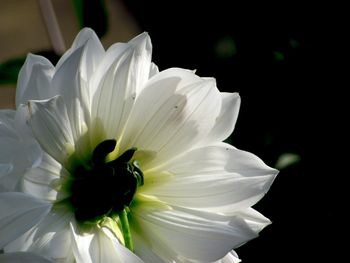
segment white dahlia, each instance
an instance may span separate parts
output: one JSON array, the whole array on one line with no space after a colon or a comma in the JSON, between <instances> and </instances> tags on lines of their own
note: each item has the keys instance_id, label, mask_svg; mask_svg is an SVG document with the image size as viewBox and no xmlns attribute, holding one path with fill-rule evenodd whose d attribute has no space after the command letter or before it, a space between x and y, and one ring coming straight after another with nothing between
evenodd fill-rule
<instances>
[{"instance_id":1,"label":"white dahlia","mask_svg":"<svg viewBox=\"0 0 350 263\"><path fill-rule=\"evenodd\" d=\"M5 253L25 251L38 254L57 262L100 263L117 262L239 262L238 257L232 249L255 237L270 221L251 207L267 192L278 172L267 166L257 157L223 142L234 130L241 100L237 93L220 93L213 78L200 78L192 71L176 68L160 71L151 61L151 42L146 32L125 43L117 43L105 51L92 29L83 29L55 67L42 56L29 55L19 75L16 99L17 111L0 111L0 182L2 191L0 195L0 246Z\"/></svg>"}]
</instances>

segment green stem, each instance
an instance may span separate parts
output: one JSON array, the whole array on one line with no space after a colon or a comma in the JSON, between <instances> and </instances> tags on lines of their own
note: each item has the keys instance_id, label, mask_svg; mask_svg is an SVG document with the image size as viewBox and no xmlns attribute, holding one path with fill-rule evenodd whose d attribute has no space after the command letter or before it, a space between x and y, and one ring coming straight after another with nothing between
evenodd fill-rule
<instances>
[{"instance_id":1,"label":"green stem","mask_svg":"<svg viewBox=\"0 0 350 263\"><path fill-rule=\"evenodd\" d=\"M133 252L134 251L134 247L131 234L127 213L126 209L123 209L122 211L118 213L122 229L125 245L129 250Z\"/></svg>"}]
</instances>

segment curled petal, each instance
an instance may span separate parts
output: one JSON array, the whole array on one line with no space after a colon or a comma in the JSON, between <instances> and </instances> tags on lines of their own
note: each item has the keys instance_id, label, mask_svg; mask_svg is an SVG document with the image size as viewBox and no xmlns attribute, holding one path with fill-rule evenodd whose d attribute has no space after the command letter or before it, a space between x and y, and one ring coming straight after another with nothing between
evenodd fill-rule
<instances>
[{"instance_id":1,"label":"curled petal","mask_svg":"<svg viewBox=\"0 0 350 263\"><path fill-rule=\"evenodd\" d=\"M20 104L25 104L29 100L37 100L46 99L56 94L54 90L50 86L51 80L54 73L54 67L49 60L41 56L29 54L26 59L25 63L21 69L19 73L18 82L16 92L16 105L18 108Z\"/></svg>"}]
</instances>

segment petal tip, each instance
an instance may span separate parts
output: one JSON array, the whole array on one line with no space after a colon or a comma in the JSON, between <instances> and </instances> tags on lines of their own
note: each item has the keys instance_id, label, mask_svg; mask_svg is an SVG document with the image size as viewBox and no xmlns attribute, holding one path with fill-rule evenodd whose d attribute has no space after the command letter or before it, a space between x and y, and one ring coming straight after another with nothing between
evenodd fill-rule
<instances>
[{"instance_id":1,"label":"petal tip","mask_svg":"<svg viewBox=\"0 0 350 263\"><path fill-rule=\"evenodd\" d=\"M150 52L152 49L152 45L150 36L149 36L148 32L144 32L134 37L131 41L130 39L129 44L135 45L134 46L139 48L143 48L148 51Z\"/></svg>"}]
</instances>

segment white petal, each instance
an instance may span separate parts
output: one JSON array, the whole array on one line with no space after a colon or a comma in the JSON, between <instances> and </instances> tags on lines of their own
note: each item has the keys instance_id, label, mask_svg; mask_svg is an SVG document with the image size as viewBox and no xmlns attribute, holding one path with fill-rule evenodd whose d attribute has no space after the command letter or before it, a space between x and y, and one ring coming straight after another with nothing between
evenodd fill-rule
<instances>
[{"instance_id":1,"label":"white petal","mask_svg":"<svg viewBox=\"0 0 350 263\"><path fill-rule=\"evenodd\" d=\"M12 192L7 193L0 193L0 230L1 234L0 239L0 248L3 248L5 245L14 240L27 231L36 224L44 217L47 215L51 208L50 204L43 202L25 194Z\"/></svg>"},{"instance_id":2,"label":"white petal","mask_svg":"<svg viewBox=\"0 0 350 263\"><path fill-rule=\"evenodd\" d=\"M55 68L60 68L63 63L78 49L83 46L85 50L81 58L80 69L81 76L84 80L88 81L92 74L96 69L102 58L104 54L104 49L97 35L92 29L88 28L83 28L76 37L73 43L71 48L64 54L57 64Z\"/></svg>"},{"instance_id":3,"label":"white petal","mask_svg":"<svg viewBox=\"0 0 350 263\"><path fill-rule=\"evenodd\" d=\"M20 154L21 149L20 145L17 144L17 140L12 138L1 138L0 136L0 150L1 148L0 155L0 164L7 165L5 164L10 164L12 167L14 162L15 164L15 158L18 157L19 152Z\"/></svg>"},{"instance_id":4,"label":"white petal","mask_svg":"<svg viewBox=\"0 0 350 263\"><path fill-rule=\"evenodd\" d=\"M85 82L81 79L80 70L80 66L83 54L84 54L84 46L75 50L57 69L52 81L52 88L57 91L63 99L66 105L68 120L72 129L72 134L75 141L86 132L86 128L89 122L89 93L87 85L82 82Z\"/></svg>"},{"instance_id":5,"label":"white petal","mask_svg":"<svg viewBox=\"0 0 350 263\"><path fill-rule=\"evenodd\" d=\"M155 63L151 63L150 71L149 75L149 79L150 78L159 73L159 69L157 65Z\"/></svg>"},{"instance_id":6,"label":"white petal","mask_svg":"<svg viewBox=\"0 0 350 263\"><path fill-rule=\"evenodd\" d=\"M73 240L73 252L75 256L77 263L122 263L126 262L135 263L143 263L137 256L127 249L121 245L119 243L112 235L108 235L105 231L109 231L106 229L102 229L96 228L92 233L88 233L80 234L78 228L71 223L71 229Z\"/></svg>"},{"instance_id":7,"label":"white petal","mask_svg":"<svg viewBox=\"0 0 350 263\"><path fill-rule=\"evenodd\" d=\"M135 252L144 262L151 263L164 263L164 261L160 256L155 253L157 252L152 251L152 248L146 240L140 235L139 231L132 231L132 236L134 244ZM172 257L168 255L163 258L170 258ZM164 250L163 253L167 253Z\"/></svg>"},{"instance_id":8,"label":"white petal","mask_svg":"<svg viewBox=\"0 0 350 263\"><path fill-rule=\"evenodd\" d=\"M15 129L14 128L14 120L16 112L17 111L11 110L0 110L0 138L2 137L6 137L17 138L17 133Z\"/></svg>"},{"instance_id":9,"label":"white petal","mask_svg":"<svg viewBox=\"0 0 350 263\"><path fill-rule=\"evenodd\" d=\"M238 258L238 256L234 250L231 251L223 258L219 260L214 262L215 263L238 263L242 261Z\"/></svg>"},{"instance_id":10,"label":"white petal","mask_svg":"<svg viewBox=\"0 0 350 263\"><path fill-rule=\"evenodd\" d=\"M20 251L28 251L33 252L54 260L60 263L74 263L74 258L71 246L71 240L70 227L69 223L73 216L72 212L63 207L56 205L53 209L38 225L34 227L22 236L5 247L5 253Z\"/></svg>"},{"instance_id":11,"label":"white petal","mask_svg":"<svg viewBox=\"0 0 350 263\"><path fill-rule=\"evenodd\" d=\"M56 68L56 72L52 80L52 87L58 94L62 96L66 104L70 123L74 140L77 141L86 133L90 122L90 93L88 84L93 73L96 69L101 60L104 53L104 50L98 38L92 29L85 28L79 33L70 49L65 53L57 64ZM83 149L76 149L77 151L86 152L91 151L89 141L88 139L78 145Z\"/></svg>"},{"instance_id":12,"label":"white petal","mask_svg":"<svg viewBox=\"0 0 350 263\"><path fill-rule=\"evenodd\" d=\"M240 217L232 217L228 219L227 217L213 214L208 214L209 216L191 214L183 210L173 207L173 210L162 211L143 204L132 209L132 220L134 220L136 225L141 226L138 230L154 252L164 259L166 262L186 259L210 262L223 258L232 248L240 245L250 239L257 236Z\"/></svg>"},{"instance_id":13,"label":"white petal","mask_svg":"<svg viewBox=\"0 0 350 263\"><path fill-rule=\"evenodd\" d=\"M241 102L240 97L237 93L221 93L222 99L222 105L221 109L220 114L216 120L216 124L206 139L207 141L218 142L224 140L230 136L234 129L237 119Z\"/></svg>"},{"instance_id":14,"label":"white petal","mask_svg":"<svg viewBox=\"0 0 350 263\"><path fill-rule=\"evenodd\" d=\"M62 200L68 197L69 193L66 192L60 187L64 180L70 176L69 172L59 163L49 155L47 153L43 153L42 159L40 164L36 167L31 169L24 175L22 183L22 190L26 193L30 194L42 200L45 200L50 202L54 202Z\"/></svg>"},{"instance_id":15,"label":"white petal","mask_svg":"<svg viewBox=\"0 0 350 263\"><path fill-rule=\"evenodd\" d=\"M271 224L271 221L260 213L252 208L248 208L237 212L237 215L241 217L249 226L254 232L259 233L262 229Z\"/></svg>"},{"instance_id":16,"label":"white petal","mask_svg":"<svg viewBox=\"0 0 350 263\"><path fill-rule=\"evenodd\" d=\"M108 49L103 56L100 63L97 67L93 74L92 74L90 83L89 83L90 99L90 103L92 106L92 114L95 109L96 104L93 104L93 101L100 91L100 86L103 85L103 80L105 79L105 75L107 74L109 69L112 68L113 64L121 58L121 57L126 51L126 50L131 47L127 44L125 43L116 43L109 47Z\"/></svg>"},{"instance_id":17,"label":"white petal","mask_svg":"<svg viewBox=\"0 0 350 263\"><path fill-rule=\"evenodd\" d=\"M15 252L17 253L0 254L0 262L5 263L19 263L23 262L28 263L52 263L54 262L46 258L41 255L36 254L27 252Z\"/></svg>"},{"instance_id":18,"label":"white petal","mask_svg":"<svg viewBox=\"0 0 350 263\"><path fill-rule=\"evenodd\" d=\"M165 182L159 183L156 170L151 174L145 174L145 185L139 191L140 194L147 194L154 195L162 201L169 204L207 211L214 211L220 213L230 214L234 212L251 206L261 199L268 190L272 183L277 173L277 171L267 166L257 157L250 153L239 150L225 143L220 144L197 149L190 151L175 159L159 169L164 170L173 175Z\"/></svg>"},{"instance_id":19,"label":"white petal","mask_svg":"<svg viewBox=\"0 0 350 263\"><path fill-rule=\"evenodd\" d=\"M106 138L118 138L128 117L137 95L148 79L151 63L151 45L149 36L146 34L142 34L132 40L127 44L117 44L108 49L104 58L94 76L92 82L93 87L91 89L96 89L93 99L92 114L93 119L97 122L93 125L102 125Z\"/></svg>"},{"instance_id":20,"label":"white petal","mask_svg":"<svg viewBox=\"0 0 350 263\"><path fill-rule=\"evenodd\" d=\"M35 136L43 149L59 162L64 163L72 152L74 146L74 142L72 132L65 105L62 98L59 95L51 99L40 101L30 101L28 105L28 109L30 116L29 122Z\"/></svg>"},{"instance_id":21,"label":"white petal","mask_svg":"<svg viewBox=\"0 0 350 263\"><path fill-rule=\"evenodd\" d=\"M87 131L90 120L90 95L88 83L92 75L100 61L104 53L104 50L96 34L90 29L83 29L76 38L71 48L65 53L57 64L55 73L51 81L52 88L56 93L63 97L67 108L68 117L72 131L74 141L78 141ZM83 152L90 152L90 147L89 140L86 140L78 145L76 151Z\"/></svg>"},{"instance_id":22,"label":"white petal","mask_svg":"<svg viewBox=\"0 0 350 263\"><path fill-rule=\"evenodd\" d=\"M128 73L133 50L130 47L120 54L120 49L124 49L124 45L116 45L109 49L106 54L106 62L101 63L101 68L104 68L108 62L107 56L115 57L115 61L103 72L99 72L102 70L97 70L92 83L98 87L94 95L92 105L92 126L95 127L93 137L102 137L99 133L103 133L104 138L117 138L121 132L123 125L129 114L135 98L136 93L132 86L127 84L129 80Z\"/></svg>"},{"instance_id":23,"label":"white petal","mask_svg":"<svg viewBox=\"0 0 350 263\"><path fill-rule=\"evenodd\" d=\"M19 181L27 170L36 165L40 161L42 153L39 146L36 141L32 140L28 141L28 140L22 142L21 138L0 138L0 149L2 149L0 152L0 184L4 187L11 191L18 190L17 186Z\"/></svg>"},{"instance_id":24,"label":"white petal","mask_svg":"<svg viewBox=\"0 0 350 263\"><path fill-rule=\"evenodd\" d=\"M76 263L93 263L89 252L90 245L93 238L93 234L83 234L85 235L80 234L77 228L76 223L72 222L70 224L71 231L72 247L72 248Z\"/></svg>"},{"instance_id":25,"label":"white petal","mask_svg":"<svg viewBox=\"0 0 350 263\"><path fill-rule=\"evenodd\" d=\"M25 63L21 69L19 73L18 82L16 92L16 104L17 108L20 104L25 104L29 100L35 100L46 99L54 95L54 91L50 87L50 83L54 72L54 68L50 61L43 57L37 55L29 54L26 59Z\"/></svg>"},{"instance_id":26,"label":"white petal","mask_svg":"<svg viewBox=\"0 0 350 263\"><path fill-rule=\"evenodd\" d=\"M142 263L143 261L130 251L119 243L116 238L112 236L108 229L103 228L97 231L92 241L91 246L91 256L93 262L102 263L112 263L117 262L124 263L122 262L138 263Z\"/></svg>"},{"instance_id":27,"label":"white petal","mask_svg":"<svg viewBox=\"0 0 350 263\"><path fill-rule=\"evenodd\" d=\"M27 251L28 251L28 249L33 243L33 239L37 225L36 225L30 229L25 233L18 238L11 242L7 245L4 248L4 252L7 253L17 252L22 251L22 252Z\"/></svg>"},{"instance_id":28,"label":"white petal","mask_svg":"<svg viewBox=\"0 0 350 263\"><path fill-rule=\"evenodd\" d=\"M137 95L144 86L147 81L148 81L150 72L152 68L151 61L152 51L152 47L151 40L148 33L144 32L134 38L127 43L133 46L134 52L133 56L134 58L132 63L134 64L131 69L129 77L135 82L134 84Z\"/></svg>"},{"instance_id":29,"label":"white petal","mask_svg":"<svg viewBox=\"0 0 350 263\"><path fill-rule=\"evenodd\" d=\"M84 46L85 51L81 61L80 70L83 78L88 81L92 74L96 69L99 63L100 63L105 52L103 47L97 35L92 29L88 28L83 28L79 33L73 43L71 48L67 53L72 54L74 50L81 48L79 47ZM63 61L61 60L57 66L58 68Z\"/></svg>"},{"instance_id":30,"label":"white petal","mask_svg":"<svg viewBox=\"0 0 350 263\"><path fill-rule=\"evenodd\" d=\"M219 113L221 105L221 96L215 85L215 80L201 79L190 71L181 69L174 68L162 72L154 76L140 94L128 122L122 138L121 147L122 151L132 147L136 147L140 150L152 151L157 153L156 160L158 164L173 157L182 152L193 147L201 140L205 137L212 128Z\"/></svg>"},{"instance_id":31,"label":"white petal","mask_svg":"<svg viewBox=\"0 0 350 263\"><path fill-rule=\"evenodd\" d=\"M72 212L66 209L58 207L55 207L45 218L40 224L38 224L36 232L33 235L32 243L28 249L28 251L34 252L47 257L51 259L54 259L60 262L73 258L71 243L70 222L74 215Z\"/></svg>"},{"instance_id":32,"label":"white petal","mask_svg":"<svg viewBox=\"0 0 350 263\"><path fill-rule=\"evenodd\" d=\"M4 163L6 164L0 163L0 178L1 178L11 173L12 169L13 169L13 165L11 164ZM1 146L1 140L0 142L0 148Z\"/></svg>"},{"instance_id":33,"label":"white petal","mask_svg":"<svg viewBox=\"0 0 350 263\"><path fill-rule=\"evenodd\" d=\"M21 141L28 140L35 140L33 134L31 127L28 124L29 115L27 103L26 104L22 104L18 106L16 111L13 125L15 130L18 135L18 137Z\"/></svg>"}]
</instances>

